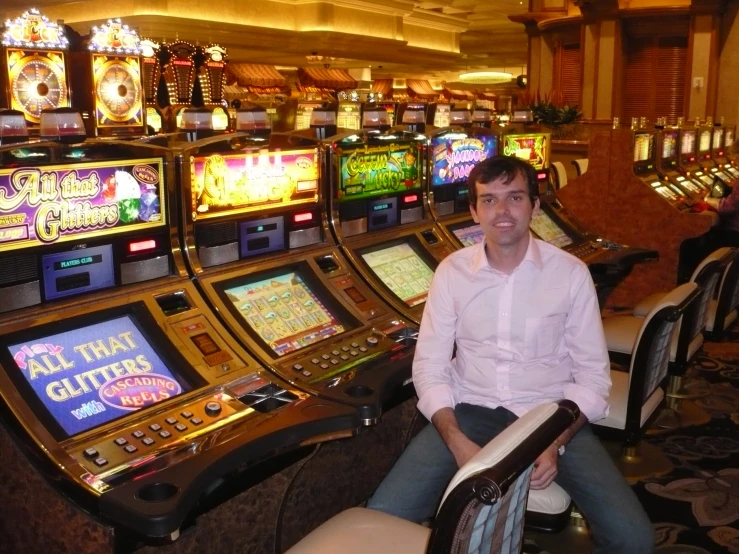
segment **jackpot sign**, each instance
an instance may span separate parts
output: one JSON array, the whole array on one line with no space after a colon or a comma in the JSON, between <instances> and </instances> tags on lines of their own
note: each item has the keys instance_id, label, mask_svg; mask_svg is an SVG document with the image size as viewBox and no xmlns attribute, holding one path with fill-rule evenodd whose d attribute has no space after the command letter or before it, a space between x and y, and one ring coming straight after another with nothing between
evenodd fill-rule
<instances>
[{"instance_id":1,"label":"jackpot sign","mask_svg":"<svg viewBox=\"0 0 739 554\"><path fill-rule=\"evenodd\" d=\"M278 151L264 151L231 155L216 154L191 158L191 169L192 219L196 219L252 211L277 205L292 205L316 201L318 197L318 150Z\"/></svg>"},{"instance_id":2,"label":"jackpot sign","mask_svg":"<svg viewBox=\"0 0 739 554\"><path fill-rule=\"evenodd\" d=\"M161 159L155 158L120 162L96 163L38 167L25 167L0 170L0 252L42 244L48 244L163 225L165 209L162 178L163 168Z\"/></svg>"},{"instance_id":3,"label":"jackpot sign","mask_svg":"<svg viewBox=\"0 0 739 554\"><path fill-rule=\"evenodd\" d=\"M399 192L408 189L420 187L420 158L418 150L419 143L396 143L373 147L366 146L341 153L340 172L340 187L338 194L340 202Z\"/></svg>"},{"instance_id":4,"label":"jackpot sign","mask_svg":"<svg viewBox=\"0 0 739 554\"><path fill-rule=\"evenodd\" d=\"M432 146L433 158L433 167L432 184L436 186L462 182L466 181L473 167L479 162L490 157L495 153L496 137L489 136L454 138L447 136L434 138Z\"/></svg>"}]
</instances>

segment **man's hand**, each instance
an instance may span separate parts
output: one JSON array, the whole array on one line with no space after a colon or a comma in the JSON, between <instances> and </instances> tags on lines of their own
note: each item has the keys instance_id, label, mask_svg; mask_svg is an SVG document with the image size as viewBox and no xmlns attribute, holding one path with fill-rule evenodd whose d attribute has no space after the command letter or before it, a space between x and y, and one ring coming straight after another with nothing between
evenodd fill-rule
<instances>
[{"instance_id":1,"label":"man's hand","mask_svg":"<svg viewBox=\"0 0 739 554\"><path fill-rule=\"evenodd\" d=\"M552 482L557 475L558 452L558 448L556 444L551 444L537 459L534 463L535 468L532 474L530 488L536 490L544 489Z\"/></svg>"},{"instance_id":2,"label":"man's hand","mask_svg":"<svg viewBox=\"0 0 739 554\"><path fill-rule=\"evenodd\" d=\"M481 447L466 437L464 434L461 433L451 441L448 446L460 468L476 454L481 450Z\"/></svg>"},{"instance_id":3,"label":"man's hand","mask_svg":"<svg viewBox=\"0 0 739 554\"><path fill-rule=\"evenodd\" d=\"M451 408L440 408L432 417L432 422L438 431L442 439L453 455L459 468L481 450L481 447L472 441L463 433L459 427L454 410Z\"/></svg>"}]
</instances>

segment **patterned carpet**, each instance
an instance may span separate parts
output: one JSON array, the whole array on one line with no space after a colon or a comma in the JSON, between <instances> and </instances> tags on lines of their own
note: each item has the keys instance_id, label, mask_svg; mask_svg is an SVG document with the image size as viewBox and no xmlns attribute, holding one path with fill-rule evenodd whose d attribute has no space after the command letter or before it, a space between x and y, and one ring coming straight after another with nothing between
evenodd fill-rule
<instances>
[{"instance_id":1,"label":"patterned carpet","mask_svg":"<svg viewBox=\"0 0 739 554\"><path fill-rule=\"evenodd\" d=\"M633 486L658 531L658 553L663 554L739 553L739 331L734 330L723 343L705 343L702 352L692 364L688 374L692 380L703 380L709 384L711 393L694 401L711 415L711 420L706 424L648 436L647 441L660 448L673 462L676 467L667 475L641 481Z\"/></svg>"}]
</instances>

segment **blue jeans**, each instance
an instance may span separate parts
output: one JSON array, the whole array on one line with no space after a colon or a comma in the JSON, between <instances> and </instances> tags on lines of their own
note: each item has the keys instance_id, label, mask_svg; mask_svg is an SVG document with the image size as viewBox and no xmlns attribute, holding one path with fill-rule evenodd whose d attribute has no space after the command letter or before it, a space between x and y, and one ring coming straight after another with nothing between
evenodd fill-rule
<instances>
[{"instance_id":1,"label":"blue jeans","mask_svg":"<svg viewBox=\"0 0 739 554\"><path fill-rule=\"evenodd\" d=\"M654 528L631 488L620 473L587 423L572 439L558 463L558 474L555 480L572 498L582 512L590 527L595 544L594 554L646 554L655 552L656 541ZM433 425L428 424L410 443L368 503L368 507L419 523L434 516L446 486L458 469L455 460ZM504 408L491 409L469 404L458 404L455 410L460 429L472 440L481 446L485 445L518 417Z\"/></svg>"}]
</instances>

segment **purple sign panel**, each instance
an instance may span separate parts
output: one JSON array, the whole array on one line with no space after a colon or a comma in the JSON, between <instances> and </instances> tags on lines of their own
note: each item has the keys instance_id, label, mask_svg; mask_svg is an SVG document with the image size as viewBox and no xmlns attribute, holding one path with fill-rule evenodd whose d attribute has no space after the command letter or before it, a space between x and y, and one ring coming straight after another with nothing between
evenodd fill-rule
<instances>
[{"instance_id":1,"label":"purple sign panel","mask_svg":"<svg viewBox=\"0 0 739 554\"><path fill-rule=\"evenodd\" d=\"M36 167L24 167L0 170L0 252L25 247L69 241L91 236L98 236L165 225L165 199L162 159L149 159L72 164Z\"/></svg>"}]
</instances>

